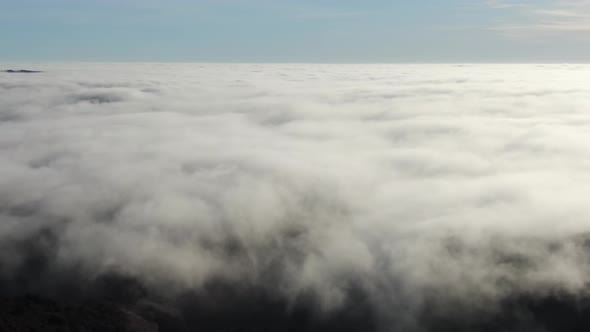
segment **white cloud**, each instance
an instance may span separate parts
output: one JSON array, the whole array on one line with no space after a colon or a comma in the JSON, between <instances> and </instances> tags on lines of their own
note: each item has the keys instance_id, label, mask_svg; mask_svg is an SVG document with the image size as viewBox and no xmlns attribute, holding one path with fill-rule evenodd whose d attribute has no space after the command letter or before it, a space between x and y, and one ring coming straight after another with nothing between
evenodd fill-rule
<instances>
[{"instance_id":1,"label":"white cloud","mask_svg":"<svg viewBox=\"0 0 590 332\"><path fill-rule=\"evenodd\" d=\"M166 283L166 292L196 289L212 277L256 284L274 278L273 287L290 298L312 290L327 309L345 302L350 279L372 294L372 302L396 318L386 324L402 324L394 306L419 308L434 293L438 300L473 306L487 306L514 294L545 294L556 290L570 294L585 292L590 278L590 266L583 240L590 230L590 212L586 197L589 191L590 129L588 77L590 66L291 65L43 64L43 75L0 75L0 242L5 250L0 253L3 274L14 273L24 261L15 243L36 237L44 228L56 233L55 265L81 267L90 277L114 271L125 272L157 288Z\"/></svg>"}]
</instances>

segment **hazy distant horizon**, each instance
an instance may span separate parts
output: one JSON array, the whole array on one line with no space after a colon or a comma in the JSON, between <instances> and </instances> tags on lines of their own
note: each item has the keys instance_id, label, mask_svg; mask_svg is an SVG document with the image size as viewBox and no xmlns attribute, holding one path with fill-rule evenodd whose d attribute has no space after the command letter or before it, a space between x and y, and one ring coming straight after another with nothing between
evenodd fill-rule
<instances>
[{"instance_id":1,"label":"hazy distant horizon","mask_svg":"<svg viewBox=\"0 0 590 332\"><path fill-rule=\"evenodd\" d=\"M590 65L590 62L217 62L195 61L99 61L85 60L63 61L57 60L53 61L49 60L45 61L0 61L0 70L11 69L17 69L5 67L12 65L22 66L35 65L65 65L88 64L133 65L149 64L174 65L266 65L270 66L277 65L299 65L303 66L312 65L324 65L328 66L332 65L343 66L352 65L350 66L358 65L377 66L381 65L386 66L422 65L427 66L485 66L504 65L508 66L512 65L517 66L527 65L538 66L545 66Z\"/></svg>"}]
</instances>

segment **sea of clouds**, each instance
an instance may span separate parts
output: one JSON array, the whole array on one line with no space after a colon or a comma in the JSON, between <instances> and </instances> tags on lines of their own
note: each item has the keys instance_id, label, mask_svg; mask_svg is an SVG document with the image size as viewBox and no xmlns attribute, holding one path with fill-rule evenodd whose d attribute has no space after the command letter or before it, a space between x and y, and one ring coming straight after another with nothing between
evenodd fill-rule
<instances>
[{"instance_id":1,"label":"sea of clouds","mask_svg":"<svg viewBox=\"0 0 590 332\"><path fill-rule=\"evenodd\" d=\"M306 297L325 315L346 305L360 294L381 329L385 326L409 330L421 325L418 317L425 311L493 311L513 296L587 296L590 279L590 201L590 65L321 65L193 64L36 64L39 74L0 74L0 279L25 292L52 289L72 270L78 279L93 280L112 273L135 278L152 291L171 296L202 289L213 279L227 284L265 289L291 304ZM36 276L23 281L23 273Z\"/></svg>"}]
</instances>

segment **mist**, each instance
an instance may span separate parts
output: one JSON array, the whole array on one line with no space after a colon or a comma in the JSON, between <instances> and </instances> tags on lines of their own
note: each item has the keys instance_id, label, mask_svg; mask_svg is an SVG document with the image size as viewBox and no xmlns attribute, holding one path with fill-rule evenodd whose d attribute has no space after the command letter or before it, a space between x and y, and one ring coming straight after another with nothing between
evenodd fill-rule
<instances>
[{"instance_id":1,"label":"mist","mask_svg":"<svg viewBox=\"0 0 590 332\"><path fill-rule=\"evenodd\" d=\"M6 295L34 293L56 298L114 297L121 302L154 301L175 307L191 326L222 326L227 319L286 330L392 331L491 330L499 323L504 331L558 330L545 312L573 320L588 305L590 208L586 196L590 189L590 90L587 83L589 65L343 65L169 64L37 64L34 68L44 72L33 75L0 74L0 290Z\"/></svg>"}]
</instances>

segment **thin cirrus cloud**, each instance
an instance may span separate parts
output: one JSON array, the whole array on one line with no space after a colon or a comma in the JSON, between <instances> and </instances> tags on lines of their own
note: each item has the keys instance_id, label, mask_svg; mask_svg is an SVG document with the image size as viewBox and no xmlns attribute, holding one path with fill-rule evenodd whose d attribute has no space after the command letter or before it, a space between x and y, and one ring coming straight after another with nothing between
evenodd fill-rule
<instances>
[{"instance_id":1,"label":"thin cirrus cloud","mask_svg":"<svg viewBox=\"0 0 590 332\"><path fill-rule=\"evenodd\" d=\"M514 35L526 36L548 34L569 34L590 31L590 1L584 0L573 1L553 1L544 3L499 1L489 1L486 3L489 7L500 10L510 10L516 12L519 22L505 22L490 29Z\"/></svg>"},{"instance_id":2,"label":"thin cirrus cloud","mask_svg":"<svg viewBox=\"0 0 590 332\"><path fill-rule=\"evenodd\" d=\"M518 2L514 2L498 0L489 0L485 2L488 7L501 9L506 8L519 8L526 7L527 5L523 3Z\"/></svg>"},{"instance_id":3,"label":"thin cirrus cloud","mask_svg":"<svg viewBox=\"0 0 590 332\"><path fill-rule=\"evenodd\" d=\"M305 12L295 15L295 18L299 19L310 20L323 20L340 19L344 19L355 18L369 14L364 11L314 11L312 12Z\"/></svg>"}]
</instances>

